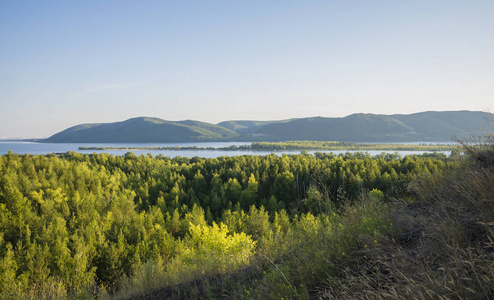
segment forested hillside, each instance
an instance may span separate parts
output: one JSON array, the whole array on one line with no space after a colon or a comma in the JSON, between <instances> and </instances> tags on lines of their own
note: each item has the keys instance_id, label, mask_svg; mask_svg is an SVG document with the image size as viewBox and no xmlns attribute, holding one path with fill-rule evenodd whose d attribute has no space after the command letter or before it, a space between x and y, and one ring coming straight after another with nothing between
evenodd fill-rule
<instances>
[{"instance_id":1,"label":"forested hillside","mask_svg":"<svg viewBox=\"0 0 494 300\"><path fill-rule=\"evenodd\" d=\"M414 129L415 132L423 137L427 140L439 140L449 136L451 140L461 139L469 136L473 133L476 137L493 131L494 123L494 115L490 113L482 112L456 111L444 112L432 112L413 113L409 115L391 115L391 117Z\"/></svg>"},{"instance_id":2,"label":"forested hillside","mask_svg":"<svg viewBox=\"0 0 494 300\"><path fill-rule=\"evenodd\" d=\"M483 112L461 111L445 111L443 112L427 112L405 115L354 114L343 118L328 118L320 117L293 119L277 121L225 121L216 125L204 122L190 120L182 121L166 121L161 119L144 117L131 119L122 122L102 124L85 124L72 127L41 141L56 143L114 143L119 142L150 143L217 141L277 141L300 140L357 142L419 142L423 141L442 142L449 142L474 135L479 136L490 132L493 126L494 118L492 114Z\"/></svg>"},{"instance_id":3,"label":"forested hillside","mask_svg":"<svg viewBox=\"0 0 494 300\"><path fill-rule=\"evenodd\" d=\"M362 247L379 247L382 238L393 228L385 205L391 198L411 196L408 184L424 174L439 174L446 168L457 165L458 161L442 157L403 157L387 154L375 157L363 154L335 155L331 154L303 155L222 157L215 159L136 156L131 153L121 156L70 153L59 156L4 155L0 159L0 290L1 298L80 297L128 295L143 292L155 287L170 286L215 274L228 274L245 268L277 262L298 247L315 246L331 241L332 248L319 253L311 248L312 265L277 265L274 269L268 268L267 278L278 278L278 267L286 268L282 274L290 279L278 281L273 290L256 292L289 294L311 293L312 285L330 271L319 259L350 264L346 256ZM368 199L364 207L349 205L363 197ZM331 274L341 277L339 266Z\"/></svg>"},{"instance_id":4,"label":"forested hillside","mask_svg":"<svg viewBox=\"0 0 494 300\"><path fill-rule=\"evenodd\" d=\"M285 123L272 123L258 129L255 133L264 135L266 140L275 140L279 141L296 140L339 141L368 142L391 142L424 141L451 141L468 137L473 134L477 136L485 134L491 131L494 118L491 113L463 111L446 111L442 112L425 112L407 115L391 115L355 114L342 118L306 118L293 120Z\"/></svg>"},{"instance_id":5,"label":"forested hillside","mask_svg":"<svg viewBox=\"0 0 494 300\"><path fill-rule=\"evenodd\" d=\"M273 123L277 123L279 121L223 121L225 122L218 123L218 125L227 128L236 132L240 134L252 134L258 129L266 125Z\"/></svg>"},{"instance_id":6,"label":"forested hillside","mask_svg":"<svg viewBox=\"0 0 494 300\"><path fill-rule=\"evenodd\" d=\"M175 142L202 141L219 140L237 137L238 134L226 128L207 123L195 121L191 121L171 122L156 118L141 117L127 120L122 122L99 124L85 124L72 127L54 135L43 141L52 143L65 142L75 142L80 143L84 142L101 143L136 142Z\"/></svg>"},{"instance_id":7,"label":"forested hillside","mask_svg":"<svg viewBox=\"0 0 494 300\"><path fill-rule=\"evenodd\" d=\"M390 141L403 140L412 133L414 129L388 116L357 114L342 118L321 118L323 117L298 119L287 123L280 123L270 124L263 127L256 131L256 133L265 135L267 139L282 140L304 140L331 141Z\"/></svg>"}]
</instances>

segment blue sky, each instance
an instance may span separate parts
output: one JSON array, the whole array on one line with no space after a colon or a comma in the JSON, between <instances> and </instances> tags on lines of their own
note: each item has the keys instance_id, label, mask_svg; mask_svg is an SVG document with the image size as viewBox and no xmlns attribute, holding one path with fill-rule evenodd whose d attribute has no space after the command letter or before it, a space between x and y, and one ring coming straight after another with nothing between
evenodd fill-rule
<instances>
[{"instance_id":1,"label":"blue sky","mask_svg":"<svg viewBox=\"0 0 494 300\"><path fill-rule=\"evenodd\" d=\"M46 137L76 124L121 121L132 117L149 116L172 120L192 119L215 123L226 120L241 119L270 120L313 116L340 117L359 112L384 114L409 113L431 110L469 110L494 111L494 1L254 1L18 1L2 0L0 4L0 137Z\"/></svg>"}]
</instances>

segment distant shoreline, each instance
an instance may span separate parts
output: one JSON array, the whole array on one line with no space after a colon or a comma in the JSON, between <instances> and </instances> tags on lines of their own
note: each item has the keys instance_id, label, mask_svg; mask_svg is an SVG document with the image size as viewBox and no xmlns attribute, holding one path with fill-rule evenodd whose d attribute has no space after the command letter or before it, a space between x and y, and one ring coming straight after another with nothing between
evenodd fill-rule
<instances>
[{"instance_id":1,"label":"distant shoreline","mask_svg":"<svg viewBox=\"0 0 494 300\"><path fill-rule=\"evenodd\" d=\"M3 139L0 139L0 142L40 142L45 139L37 138L20 139L12 138L7 138Z\"/></svg>"},{"instance_id":2,"label":"distant shoreline","mask_svg":"<svg viewBox=\"0 0 494 300\"><path fill-rule=\"evenodd\" d=\"M143 147L134 146L130 147L89 147L81 146L77 150L94 150L98 151L117 150L143 150L166 151L191 150L246 151L244 150L259 151L282 151L291 150L295 151L314 150L337 151L345 150L354 151L374 151L378 150L389 151L450 151L458 147L458 145L452 144L386 144L388 143L377 144L338 142L301 141L289 141L287 142L255 142L249 145L244 145L238 146L234 145L226 147L205 147L189 146Z\"/></svg>"}]
</instances>

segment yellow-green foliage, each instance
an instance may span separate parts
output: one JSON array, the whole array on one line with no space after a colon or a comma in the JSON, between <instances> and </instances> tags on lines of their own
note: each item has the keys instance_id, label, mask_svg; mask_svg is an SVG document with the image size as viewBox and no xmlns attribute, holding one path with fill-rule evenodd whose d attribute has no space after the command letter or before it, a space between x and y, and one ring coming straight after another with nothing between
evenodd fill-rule
<instances>
[{"instance_id":1,"label":"yellow-green foliage","mask_svg":"<svg viewBox=\"0 0 494 300\"><path fill-rule=\"evenodd\" d=\"M388 197L403 193L407 184L421 173L436 173L452 162L441 158L382 156L374 158L364 154L320 155L222 157L215 159L139 156L129 153L123 156L77 154L35 156L10 154L0 156L0 298L52 298L68 296L98 296L106 292L111 294L131 286L143 291L147 287L178 283L205 275L226 273L263 260L255 255L268 257L275 261L297 254L299 262L307 265L314 274L304 278L305 271L294 266L288 279L292 286L297 277L311 285L318 274L332 273L317 265L326 254L322 250L331 248L332 257L336 258L360 245L363 235L372 237L382 224L367 208L362 215L368 218L346 227L352 235L339 227L346 224L334 214L366 190L379 189ZM386 200L375 193L379 204ZM311 190L312 185L322 191Z\"/></svg>"},{"instance_id":2,"label":"yellow-green foliage","mask_svg":"<svg viewBox=\"0 0 494 300\"><path fill-rule=\"evenodd\" d=\"M379 248L386 234L390 233L392 229L387 205L383 203L379 197L375 197L378 192L374 191L352 205L346 205L342 210L341 214L322 214L315 216L310 213L304 214L294 219L286 234L276 239L278 249L271 257L265 256L266 263L272 266L267 272L262 282L248 291L249 298L267 298L274 299L309 298L310 293L315 287L329 284L333 281L345 277L346 270L355 267L361 262L371 258L372 254L371 249Z\"/></svg>"},{"instance_id":3,"label":"yellow-green foliage","mask_svg":"<svg viewBox=\"0 0 494 300\"><path fill-rule=\"evenodd\" d=\"M213 222L212 226L204 225L196 225L190 224L190 229L189 234L178 246L179 249L177 255L166 264L160 257L156 261L151 261L135 266L133 275L124 279L121 285L122 286L119 295L124 296L141 293L159 287L172 286L184 282L210 275L230 273L248 265L253 257L256 244L257 243L244 233L236 233L230 234L226 225L222 223L219 225Z\"/></svg>"},{"instance_id":4,"label":"yellow-green foliage","mask_svg":"<svg viewBox=\"0 0 494 300\"><path fill-rule=\"evenodd\" d=\"M213 222L212 226L191 225L190 230L190 237L185 240L186 248L174 259L186 265L192 266L203 274L210 273L225 273L246 265L250 262L256 242L244 233L238 233L228 234L229 231L226 225L221 222L219 226Z\"/></svg>"}]
</instances>

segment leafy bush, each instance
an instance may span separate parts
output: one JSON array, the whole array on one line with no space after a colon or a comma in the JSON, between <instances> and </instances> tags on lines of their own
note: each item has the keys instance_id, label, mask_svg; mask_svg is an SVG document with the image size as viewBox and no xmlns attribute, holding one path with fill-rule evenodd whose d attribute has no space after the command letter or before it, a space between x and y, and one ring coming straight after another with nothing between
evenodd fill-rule
<instances>
[{"instance_id":1,"label":"leafy bush","mask_svg":"<svg viewBox=\"0 0 494 300\"><path fill-rule=\"evenodd\" d=\"M136 266L132 275L123 280L121 290L118 295L122 296L150 291L155 288L171 286L207 276L230 273L249 265L253 256L256 245L255 241L244 233L236 233L230 234L226 225L222 223L219 225L213 222L212 226L190 224L190 229L189 234L185 239L178 247L180 249L175 257L166 263L160 258L154 261L150 261Z\"/></svg>"}]
</instances>

